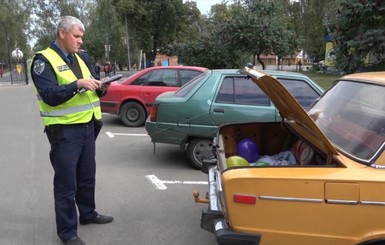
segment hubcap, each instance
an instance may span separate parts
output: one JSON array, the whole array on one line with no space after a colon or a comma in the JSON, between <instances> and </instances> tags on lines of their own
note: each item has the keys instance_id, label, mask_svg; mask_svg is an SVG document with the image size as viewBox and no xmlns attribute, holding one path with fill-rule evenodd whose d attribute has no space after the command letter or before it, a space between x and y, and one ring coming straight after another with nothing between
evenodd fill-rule
<instances>
[{"instance_id":1,"label":"hubcap","mask_svg":"<svg viewBox=\"0 0 385 245\"><path fill-rule=\"evenodd\" d=\"M139 114L138 110L135 109L135 108L131 108L127 111L126 115L128 120L133 121L134 121L138 120Z\"/></svg>"},{"instance_id":2,"label":"hubcap","mask_svg":"<svg viewBox=\"0 0 385 245\"><path fill-rule=\"evenodd\" d=\"M212 141L206 140L201 140L194 148L194 159L202 164L202 161L205 159L209 159L213 157L212 148Z\"/></svg>"}]
</instances>

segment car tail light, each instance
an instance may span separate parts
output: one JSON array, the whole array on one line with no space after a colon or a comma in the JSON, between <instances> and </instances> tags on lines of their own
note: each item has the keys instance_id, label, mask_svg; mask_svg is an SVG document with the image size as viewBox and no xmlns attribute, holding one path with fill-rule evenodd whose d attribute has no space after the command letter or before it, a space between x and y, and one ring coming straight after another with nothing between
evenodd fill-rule
<instances>
[{"instance_id":1,"label":"car tail light","mask_svg":"<svg viewBox=\"0 0 385 245\"><path fill-rule=\"evenodd\" d=\"M157 113L158 107L158 106L154 104L152 107L150 114L150 121L155 122L156 120Z\"/></svg>"},{"instance_id":2,"label":"car tail light","mask_svg":"<svg viewBox=\"0 0 385 245\"><path fill-rule=\"evenodd\" d=\"M235 194L234 195L234 202L237 203L254 204L256 203L256 196L252 195Z\"/></svg>"}]
</instances>

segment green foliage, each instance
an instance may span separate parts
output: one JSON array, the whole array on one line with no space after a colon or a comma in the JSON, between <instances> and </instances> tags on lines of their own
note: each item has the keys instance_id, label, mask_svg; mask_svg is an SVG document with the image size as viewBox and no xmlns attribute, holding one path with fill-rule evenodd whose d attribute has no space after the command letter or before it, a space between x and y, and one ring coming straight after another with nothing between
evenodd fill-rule
<instances>
[{"instance_id":1,"label":"green foliage","mask_svg":"<svg viewBox=\"0 0 385 245\"><path fill-rule=\"evenodd\" d=\"M328 89L332 84L335 81L341 77L340 75L332 74L328 73L324 73L316 71L308 71L304 72L301 72L306 75L314 81L323 88L326 89Z\"/></svg>"},{"instance_id":2,"label":"green foliage","mask_svg":"<svg viewBox=\"0 0 385 245\"><path fill-rule=\"evenodd\" d=\"M31 21L30 31L36 40L34 51L42 50L43 49L50 45L50 44L56 37L56 25L58 21L61 16L70 15L74 16L78 18L83 21L87 29L90 10L91 12L93 8L93 0L84 0L62 1L34 0L36 1L31 1L31 9L34 15Z\"/></svg>"},{"instance_id":3,"label":"green foliage","mask_svg":"<svg viewBox=\"0 0 385 245\"><path fill-rule=\"evenodd\" d=\"M342 3L338 9L338 13L336 21L331 23L332 33L331 37L334 45L335 57L335 68L348 73L352 73L365 68L365 61L370 54L371 58L371 69L376 70L380 70L384 69L385 65L385 4L378 0L350 0Z\"/></svg>"},{"instance_id":4,"label":"green foliage","mask_svg":"<svg viewBox=\"0 0 385 245\"><path fill-rule=\"evenodd\" d=\"M190 38L193 33L197 32L196 26L199 21L199 10L197 10L196 5L190 3L184 4L179 0L160 0L156 1L152 0L139 0L135 1L115 0L113 3L122 21L127 16L130 34L135 38L135 45L149 55L150 60L154 60L158 51L171 43L177 43L182 42Z\"/></svg>"},{"instance_id":5,"label":"green foliage","mask_svg":"<svg viewBox=\"0 0 385 245\"><path fill-rule=\"evenodd\" d=\"M237 49L229 49L225 46L221 45L216 39L208 36L202 36L195 40L191 40L184 43L172 45L166 49L165 48L166 53L173 54L177 54L179 58L180 63L188 65L204 66L213 69L241 67L245 65L249 61L251 57Z\"/></svg>"},{"instance_id":6,"label":"green foliage","mask_svg":"<svg viewBox=\"0 0 385 245\"><path fill-rule=\"evenodd\" d=\"M195 1L167 0L85 0L59 1L37 0L0 0L0 42L9 43L12 50L16 43L27 54L28 42L36 44L34 50L44 49L56 38L56 23L61 15L73 15L82 20L86 27L83 47L97 61L103 63L106 58L104 45L108 43L111 48L109 59L125 66L129 64L128 59L135 63L139 63L139 54L142 50L148 59L153 60L158 52L166 53L170 55L178 55L179 62L188 65L198 65L213 68L228 68L241 67L262 55L275 54L279 57L293 55L302 49L311 57L323 60L325 49L324 35L329 33L333 37L337 60L336 68L348 72L353 72L362 68L368 52L371 56L370 63L373 69L385 69L384 2L377 0L302 0L297 1L281 0L228 0L213 6L207 15L201 15ZM0 61L7 54L4 44L0 49ZM339 14L334 13L339 5Z\"/></svg>"},{"instance_id":7,"label":"green foliage","mask_svg":"<svg viewBox=\"0 0 385 245\"><path fill-rule=\"evenodd\" d=\"M214 6L208 19L204 24L206 25L203 32L194 40L189 40L184 43L173 44L168 47L168 52L177 55L182 58L185 63L204 66L211 68L227 68L242 67L252 60L254 55L271 54L273 53L282 56L287 55L298 49L299 41L289 23L283 7L284 1L275 1L262 0L260 1L240 1L231 5L221 4Z\"/></svg>"},{"instance_id":8,"label":"green foliage","mask_svg":"<svg viewBox=\"0 0 385 245\"><path fill-rule=\"evenodd\" d=\"M289 12L290 20L297 35L301 40L301 47L309 57L314 58L318 61L324 59L325 53L325 36L329 32L327 28L329 22L335 18L335 10L341 0L302 0L298 1L292 1L286 8Z\"/></svg>"},{"instance_id":9,"label":"green foliage","mask_svg":"<svg viewBox=\"0 0 385 245\"><path fill-rule=\"evenodd\" d=\"M97 5L90 17L90 24L84 36L84 47L95 61L103 64L106 61L116 62L120 64L127 64L127 56L126 52L122 52L125 50L125 32L124 27L120 21L116 9L110 0L97 0ZM107 54L105 45L109 45L109 51Z\"/></svg>"},{"instance_id":10,"label":"green foliage","mask_svg":"<svg viewBox=\"0 0 385 245\"><path fill-rule=\"evenodd\" d=\"M17 47L23 52L25 56L28 56L30 52L30 49L27 43L27 33L23 31L26 30L28 26L29 14L29 2L24 0L0 0L0 43L3 45L0 45L0 63L7 63L9 58L9 53Z\"/></svg>"}]
</instances>

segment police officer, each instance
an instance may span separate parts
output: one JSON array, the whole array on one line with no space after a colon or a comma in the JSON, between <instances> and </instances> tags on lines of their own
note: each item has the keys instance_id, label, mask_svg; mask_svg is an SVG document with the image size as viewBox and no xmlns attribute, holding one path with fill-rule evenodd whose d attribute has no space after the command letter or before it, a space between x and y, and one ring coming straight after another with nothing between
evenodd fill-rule
<instances>
[{"instance_id":1,"label":"police officer","mask_svg":"<svg viewBox=\"0 0 385 245\"><path fill-rule=\"evenodd\" d=\"M35 54L31 67L31 72L35 90L39 102L40 114L44 122L46 135L51 146L49 157L54 170L54 193L57 234L64 244L71 245L81 245L85 244L77 235L78 217L76 206L79 212L79 223L83 225L92 223L101 224L112 222L113 217L100 214L95 211L95 140L101 128L101 111L99 97L106 93L109 85L101 85L100 81L92 78L91 69L79 54L85 28L81 21L71 16L63 16L59 22L57 28L57 39L46 49ZM81 56L86 56L86 53L81 51Z\"/></svg>"}]
</instances>

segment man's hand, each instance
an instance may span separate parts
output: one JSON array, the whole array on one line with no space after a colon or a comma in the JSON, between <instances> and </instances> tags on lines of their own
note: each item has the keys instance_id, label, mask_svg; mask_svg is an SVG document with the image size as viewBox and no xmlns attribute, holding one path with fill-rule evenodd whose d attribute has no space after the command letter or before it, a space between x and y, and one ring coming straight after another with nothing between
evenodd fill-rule
<instances>
[{"instance_id":1,"label":"man's hand","mask_svg":"<svg viewBox=\"0 0 385 245\"><path fill-rule=\"evenodd\" d=\"M103 83L99 89L97 90L100 90L102 92L107 92L108 89L110 85L110 83Z\"/></svg>"},{"instance_id":2,"label":"man's hand","mask_svg":"<svg viewBox=\"0 0 385 245\"><path fill-rule=\"evenodd\" d=\"M76 81L78 89L82 89L89 90L93 91L101 88L101 82L98 80L91 78L87 79L80 79Z\"/></svg>"}]
</instances>

